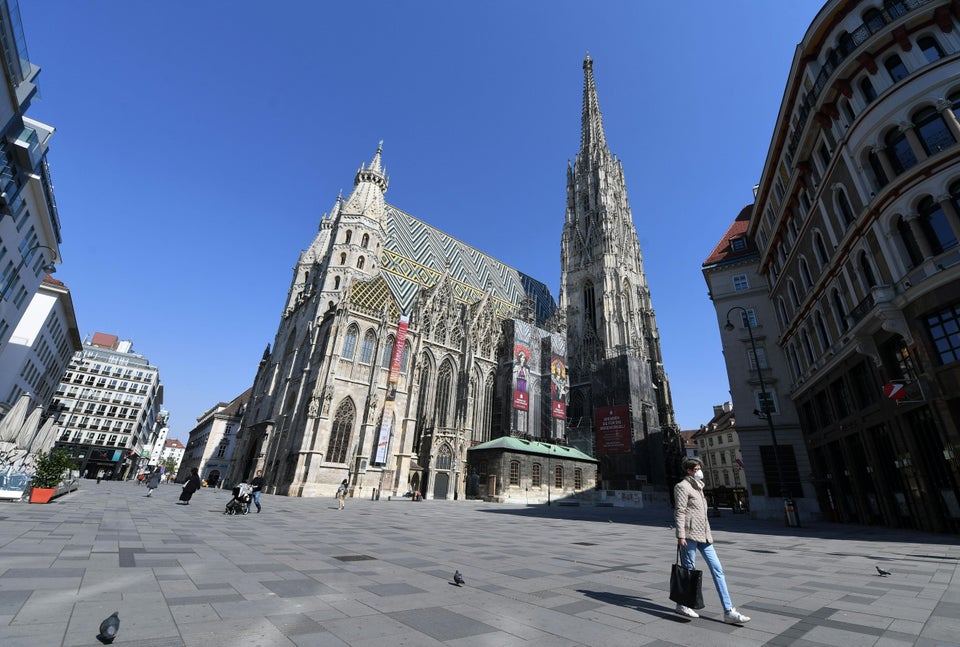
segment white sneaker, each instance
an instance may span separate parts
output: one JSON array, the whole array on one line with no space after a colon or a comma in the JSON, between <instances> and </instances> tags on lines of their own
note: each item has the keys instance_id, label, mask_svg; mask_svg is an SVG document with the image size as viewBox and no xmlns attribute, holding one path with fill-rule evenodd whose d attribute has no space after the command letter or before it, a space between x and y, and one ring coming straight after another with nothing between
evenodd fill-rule
<instances>
[{"instance_id":1,"label":"white sneaker","mask_svg":"<svg viewBox=\"0 0 960 647\"><path fill-rule=\"evenodd\" d=\"M732 608L732 609L724 613L724 622L730 624L741 624L749 622L751 618L740 613L736 608Z\"/></svg>"},{"instance_id":2,"label":"white sneaker","mask_svg":"<svg viewBox=\"0 0 960 647\"><path fill-rule=\"evenodd\" d=\"M692 609L678 603L675 609L675 613L686 617L693 618L698 618L700 617L698 613Z\"/></svg>"}]
</instances>

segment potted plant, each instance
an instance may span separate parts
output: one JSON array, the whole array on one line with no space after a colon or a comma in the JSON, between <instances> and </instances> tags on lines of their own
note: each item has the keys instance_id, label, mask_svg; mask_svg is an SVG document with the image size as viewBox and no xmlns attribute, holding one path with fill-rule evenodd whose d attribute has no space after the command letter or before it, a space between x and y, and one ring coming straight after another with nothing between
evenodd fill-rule
<instances>
[{"instance_id":1,"label":"potted plant","mask_svg":"<svg viewBox=\"0 0 960 647\"><path fill-rule=\"evenodd\" d=\"M46 452L39 452L36 456L34 473L31 479L31 486L30 503L48 503L55 493L62 479L64 472L74 468L74 463L67 451L61 448Z\"/></svg>"}]
</instances>

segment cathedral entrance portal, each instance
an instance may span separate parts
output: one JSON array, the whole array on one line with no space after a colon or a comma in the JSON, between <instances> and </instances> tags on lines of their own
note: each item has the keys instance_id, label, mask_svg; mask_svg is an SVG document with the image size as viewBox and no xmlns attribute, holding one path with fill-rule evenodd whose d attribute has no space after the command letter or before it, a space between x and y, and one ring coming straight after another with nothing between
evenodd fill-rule
<instances>
[{"instance_id":1,"label":"cathedral entrance portal","mask_svg":"<svg viewBox=\"0 0 960 647\"><path fill-rule=\"evenodd\" d=\"M434 478L434 489L433 498L442 500L447 498L447 494L449 486L449 473L445 472L436 472Z\"/></svg>"}]
</instances>

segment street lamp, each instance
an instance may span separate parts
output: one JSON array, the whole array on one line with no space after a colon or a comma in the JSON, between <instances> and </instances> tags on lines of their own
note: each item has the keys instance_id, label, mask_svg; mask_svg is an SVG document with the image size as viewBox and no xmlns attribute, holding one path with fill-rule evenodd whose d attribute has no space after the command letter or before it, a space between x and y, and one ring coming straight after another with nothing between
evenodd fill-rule
<instances>
[{"instance_id":1,"label":"street lamp","mask_svg":"<svg viewBox=\"0 0 960 647\"><path fill-rule=\"evenodd\" d=\"M752 331L753 326L748 311L740 306L733 306L727 311L726 316L725 330L732 331L736 328L730 321L730 314L735 310L739 310L746 322L750 343L757 369L760 389L762 394L762 399L759 410L755 409L754 413L760 417L766 419L772 441L778 481L779 493L784 501L784 509L786 524L791 527L791 512L795 512L795 507L785 490L779 450L775 428L769 404L771 400L765 386L761 366L754 335ZM797 514L797 525L799 525L799 515Z\"/></svg>"},{"instance_id":2,"label":"street lamp","mask_svg":"<svg viewBox=\"0 0 960 647\"><path fill-rule=\"evenodd\" d=\"M58 252L54 249L45 245L35 245L29 248L23 256L20 262L9 276L6 283L0 291L0 300L6 300L6 293L23 267L30 261L34 252L39 249L46 249L53 253L53 260L44 264L42 268L46 273L51 273L57 271L54 263L59 257Z\"/></svg>"}]
</instances>

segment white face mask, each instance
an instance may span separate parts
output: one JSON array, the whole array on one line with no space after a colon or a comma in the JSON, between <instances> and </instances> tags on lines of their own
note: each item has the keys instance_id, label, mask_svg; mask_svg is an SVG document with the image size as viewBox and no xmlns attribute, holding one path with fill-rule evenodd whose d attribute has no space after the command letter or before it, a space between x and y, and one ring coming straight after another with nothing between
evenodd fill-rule
<instances>
[{"instance_id":1,"label":"white face mask","mask_svg":"<svg viewBox=\"0 0 960 647\"><path fill-rule=\"evenodd\" d=\"M694 474L694 478L700 481L704 480L704 474L702 470L703 469L697 469Z\"/></svg>"}]
</instances>

